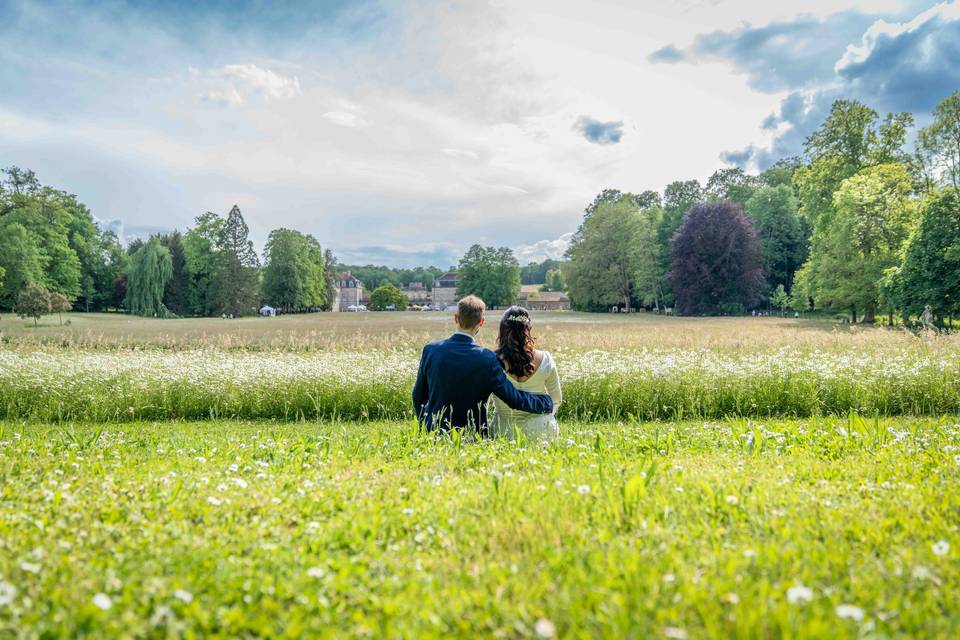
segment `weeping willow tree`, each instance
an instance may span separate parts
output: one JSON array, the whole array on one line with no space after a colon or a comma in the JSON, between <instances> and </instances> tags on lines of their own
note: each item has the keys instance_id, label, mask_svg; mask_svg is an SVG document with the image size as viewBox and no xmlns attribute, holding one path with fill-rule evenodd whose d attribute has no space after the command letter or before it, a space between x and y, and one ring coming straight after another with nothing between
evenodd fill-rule
<instances>
[{"instance_id":1,"label":"weeping willow tree","mask_svg":"<svg viewBox=\"0 0 960 640\"><path fill-rule=\"evenodd\" d=\"M172 259L168 248L162 245L158 237L151 237L149 241L133 254L127 284L126 306L129 312L135 315L159 317L168 317L172 316L163 303L165 288L173 273Z\"/></svg>"}]
</instances>

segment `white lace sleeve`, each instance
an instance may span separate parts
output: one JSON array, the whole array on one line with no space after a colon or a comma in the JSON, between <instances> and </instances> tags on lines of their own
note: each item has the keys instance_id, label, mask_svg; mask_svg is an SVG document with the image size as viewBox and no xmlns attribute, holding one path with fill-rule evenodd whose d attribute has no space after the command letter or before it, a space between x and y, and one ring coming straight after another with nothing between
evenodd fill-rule
<instances>
[{"instance_id":1,"label":"white lace sleeve","mask_svg":"<svg viewBox=\"0 0 960 640\"><path fill-rule=\"evenodd\" d=\"M558 408L562 401L562 392L560 384L558 370L552 357L548 352L544 352L544 357L547 361L545 385L547 391L553 401L554 409L554 415Z\"/></svg>"}]
</instances>

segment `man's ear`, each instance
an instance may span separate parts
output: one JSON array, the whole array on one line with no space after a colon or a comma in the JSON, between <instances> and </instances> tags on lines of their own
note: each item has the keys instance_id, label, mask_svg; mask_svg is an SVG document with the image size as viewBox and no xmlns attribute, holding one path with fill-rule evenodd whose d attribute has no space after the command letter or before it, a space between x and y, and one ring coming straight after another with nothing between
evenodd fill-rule
<instances>
[{"instance_id":1,"label":"man's ear","mask_svg":"<svg viewBox=\"0 0 960 640\"><path fill-rule=\"evenodd\" d=\"M480 328L484 326L485 322L485 317L481 317L480 321L477 328L479 329Z\"/></svg>"},{"instance_id":2,"label":"man's ear","mask_svg":"<svg viewBox=\"0 0 960 640\"><path fill-rule=\"evenodd\" d=\"M456 324L458 327L460 326L459 313L455 313L454 316L454 320Z\"/></svg>"}]
</instances>

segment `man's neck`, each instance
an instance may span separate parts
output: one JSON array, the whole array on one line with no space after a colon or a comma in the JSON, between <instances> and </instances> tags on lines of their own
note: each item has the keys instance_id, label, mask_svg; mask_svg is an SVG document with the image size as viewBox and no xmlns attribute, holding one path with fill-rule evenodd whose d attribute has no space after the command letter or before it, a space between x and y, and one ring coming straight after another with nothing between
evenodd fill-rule
<instances>
[{"instance_id":1,"label":"man's neck","mask_svg":"<svg viewBox=\"0 0 960 640\"><path fill-rule=\"evenodd\" d=\"M467 336L472 340L475 341L476 337L475 333L465 330L461 328L458 328L455 332L455 334L459 334Z\"/></svg>"}]
</instances>

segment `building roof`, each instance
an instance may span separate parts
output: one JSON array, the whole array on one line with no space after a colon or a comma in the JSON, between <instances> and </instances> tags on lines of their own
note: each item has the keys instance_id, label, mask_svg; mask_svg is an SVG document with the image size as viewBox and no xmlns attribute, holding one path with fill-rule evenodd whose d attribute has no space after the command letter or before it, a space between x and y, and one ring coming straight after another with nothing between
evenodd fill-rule
<instances>
[{"instance_id":1,"label":"building roof","mask_svg":"<svg viewBox=\"0 0 960 640\"><path fill-rule=\"evenodd\" d=\"M356 277L352 275L350 271L346 271L338 274L337 280L342 281L351 281L361 282Z\"/></svg>"}]
</instances>

